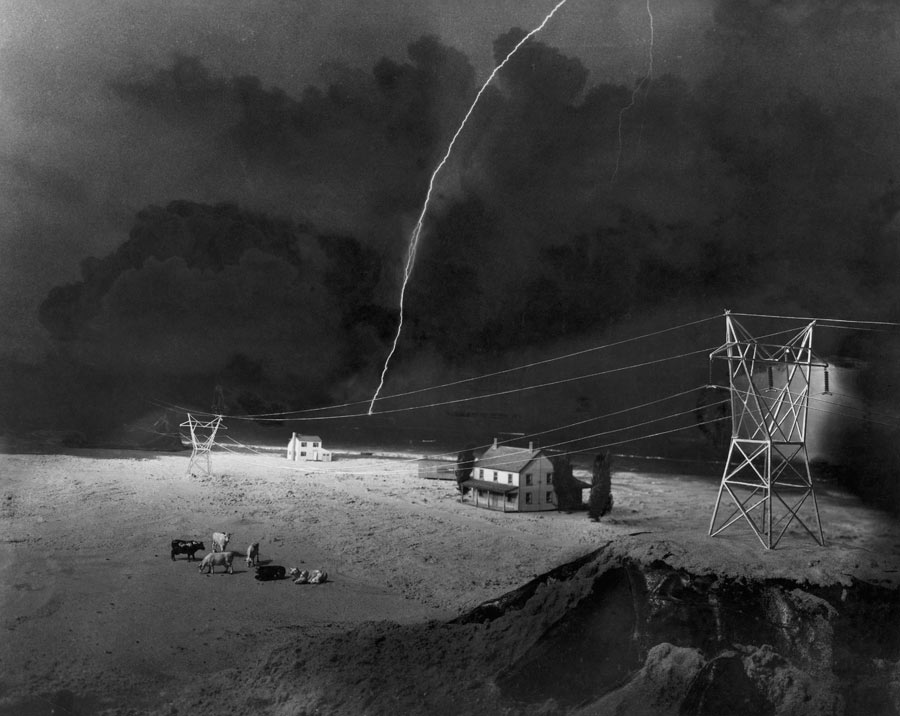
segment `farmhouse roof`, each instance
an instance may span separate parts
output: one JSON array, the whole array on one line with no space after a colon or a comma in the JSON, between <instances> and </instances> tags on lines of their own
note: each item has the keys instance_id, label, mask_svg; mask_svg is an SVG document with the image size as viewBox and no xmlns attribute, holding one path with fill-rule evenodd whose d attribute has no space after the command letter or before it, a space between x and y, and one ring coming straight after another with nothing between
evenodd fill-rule
<instances>
[{"instance_id":1,"label":"farmhouse roof","mask_svg":"<svg viewBox=\"0 0 900 716\"><path fill-rule=\"evenodd\" d=\"M491 469L517 473L521 473L528 464L542 455L543 451L509 446L492 446L474 463L477 468Z\"/></svg>"},{"instance_id":2,"label":"farmhouse roof","mask_svg":"<svg viewBox=\"0 0 900 716\"><path fill-rule=\"evenodd\" d=\"M465 487L482 489L490 492L503 494L513 492L518 490L518 486L509 484L475 479L470 479L461 484Z\"/></svg>"},{"instance_id":3,"label":"farmhouse roof","mask_svg":"<svg viewBox=\"0 0 900 716\"><path fill-rule=\"evenodd\" d=\"M321 438L316 435L311 435L295 434L294 437L300 441L304 441L321 442Z\"/></svg>"}]
</instances>

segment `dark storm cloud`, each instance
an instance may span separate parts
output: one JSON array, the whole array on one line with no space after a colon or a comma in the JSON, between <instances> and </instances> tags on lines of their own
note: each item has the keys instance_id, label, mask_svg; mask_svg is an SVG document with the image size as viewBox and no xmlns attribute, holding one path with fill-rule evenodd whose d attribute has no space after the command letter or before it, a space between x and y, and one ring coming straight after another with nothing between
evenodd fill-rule
<instances>
[{"instance_id":1,"label":"dark storm cloud","mask_svg":"<svg viewBox=\"0 0 900 716\"><path fill-rule=\"evenodd\" d=\"M729 291L807 303L858 301L855 289L890 255L889 218L872 209L890 192L897 148L897 95L881 91L897 80L894 48L883 42L897 22L889 3L784 4L723 2L652 7L657 22L654 75L637 88L649 69L648 18L644 3L606 4L593 23L580 23L576 2L509 63L479 104L437 184L413 283L415 338L409 350L438 339L449 321L471 345L506 345L593 327L635 307L652 308L660 294L704 298L718 306ZM64 202L77 195L85 211L64 214L80 249L63 281L79 278L75 266L90 252L102 257L123 241L138 209L183 198L211 207L221 201L310 224L313 235L347 235L383 262L372 296L357 310L371 317L369 338L376 346L397 296L401 261L432 170L472 98L487 61L457 50L483 37L497 60L525 31L508 22L484 35L508 7L452 7L430 14L417 3L375 3L368 21L355 20L351 4L271 3L254 15L229 5L205 28L200 7L178 7L165 53L136 44L134 62L121 50L140 33L159 39L161 31L135 18L112 65L104 64L104 39L94 31L87 61L68 84L62 69L43 64L39 77L53 92L41 94L20 79L13 89L41 124L44 144L28 164L48 173L27 179L29 196ZM473 37L401 36L433 19L440 28L477 27ZM62 119L85 111L79 132L59 161L48 161L66 136ZM379 52L354 39L350 58L335 43L342 26L364 32ZM132 294L109 292L102 325L128 331L112 300ZM311 49L286 40L316 30L315 63L296 61ZM536 23L546 9L540 2L521 5L525 20ZM88 89L95 106L68 101L67 89ZM36 199L19 212L19 226L37 220ZM156 271L174 286L186 275L170 266ZM545 327L559 301L571 320ZM597 282L615 286L598 299L591 294ZM17 54L22 72L37 52ZM676 60L676 53L705 58L704 63ZM4 171L25 181L23 171L9 164ZM66 59L78 56L73 44L63 45ZM889 290L881 269L876 288ZM664 70L691 67L683 76Z\"/></svg>"},{"instance_id":2,"label":"dark storm cloud","mask_svg":"<svg viewBox=\"0 0 900 716\"><path fill-rule=\"evenodd\" d=\"M334 329L342 320L333 294L326 285L326 261L317 241L302 228L285 219L274 219L223 204L214 207L186 202L174 202L166 207L150 207L140 213L128 239L114 254L83 262L81 281L54 289L41 307L41 320L75 360L113 373L220 374L236 356L260 366L260 374L275 381L302 374L303 385L315 383L335 369L335 358L342 346L342 335ZM320 361L323 352L333 359Z\"/></svg>"},{"instance_id":3,"label":"dark storm cloud","mask_svg":"<svg viewBox=\"0 0 900 716\"><path fill-rule=\"evenodd\" d=\"M816 95L829 99L862 93L896 92L898 79L895 69L900 58L900 48L897 43L900 20L895 3L881 0L783 3L778 0L743 2L736 0L719 0L715 5L715 25L709 36L715 54L715 64L720 71L763 77L770 85L802 87Z\"/></svg>"},{"instance_id":4,"label":"dark storm cloud","mask_svg":"<svg viewBox=\"0 0 900 716\"><path fill-rule=\"evenodd\" d=\"M363 133L335 127L292 155L292 167L275 156L265 162L242 146L221 145L223 124L232 125L233 104L205 105L225 100L222 84L232 87L236 78L258 78L258 88L248 86L248 96L262 101L259 111L271 108L275 87L292 103L332 102L328 88L372 93L372 68L381 56L406 65L408 44L426 34L435 34L470 58L480 78L490 69L492 39L512 25L534 27L549 9L543 0L445 3L434 0L375 0L363 6L351 0L334 0L328 3L272 0L262 3L171 3L163 0L111 3L91 0L75 5L62 1L7 2L0 34L2 135L11 155L26 156L34 166L55 170L83 183L86 199L80 212L56 213L56 202L21 201L3 220L0 280L5 292L38 303L49 282L77 279L77 265L87 254L108 252L122 241L136 210L179 197L208 202L231 200L279 214L302 215L341 231L373 226L383 245L393 246L387 235L406 235L412 222L406 215L419 198L431 156L402 154L376 138L357 144ZM565 22L554 22L542 35L583 51L592 69L614 67L630 71L626 58L644 62L647 24L643 8L629 3L605 4L597 16L581 17L593 7L573 2ZM12 260L23 253L17 245L35 232L40 226L41 242L52 249L55 269L34 280L32 267ZM677 13L656 12L660 28L691 25L705 12L701 0L681 4ZM143 105L122 103L122 95L109 91L110 82L135 90L140 82L162 94L143 97ZM174 77L171 57L197 58L206 75ZM37 324L16 327L17 335L30 332L36 344L18 343L5 347L34 358L40 342ZM456 115L439 107L451 97L449 92L436 106L438 124L455 122ZM164 113L147 111L150 101L161 107L166 100L190 104ZM206 95L184 93L191 81L210 83ZM312 112L313 117L349 121L349 112ZM6 206L11 182L6 169L0 187ZM247 130L265 128L265 120L256 116ZM376 175L389 179L368 195ZM455 100L466 102L472 94L460 89ZM153 83L168 72L169 87ZM343 79L334 77L337 66L346 68ZM366 111L380 111L376 102Z\"/></svg>"},{"instance_id":5,"label":"dark storm cloud","mask_svg":"<svg viewBox=\"0 0 900 716\"><path fill-rule=\"evenodd\" d=\"M81 203L87 200L87 192L83 181L54 166L38 166L24 156L0 156L0 163L3 167L3 171L12 185L14 195L25 196L29 195L44 199L48 199L65 203Z\"/></svg>"},{"instance_id":6,"label":"dark storm cloud","mask_svg":"<svg viewBox=\"0 0 900 716\"><path fill-rule=\"evenodd\" d=\"M214 113L233 102L232 84L224 79L213 78L208 68L196 57L176 55L170 68L154 70L147 79L116 79L109 84L111 89L117 96L175 119L180 115L196 116Z\"/></svg>"},{"instance_id":7,"label":"dark storm cloud","mask_svg":"<svg viewBox=\"0 0 900 716\"><path fill-rule=\"evenodd\" d=\"M474 114L437 189L422 254L426 266L412 288L420 298L412 310L418 344L440 339L442 322L434 316L468 315L463 331L469 344L526 342L557 331L584 330L635 306L651 306L661 293L716 296L747 288L802 302L830 300L840 306L890 251L870 207L885 191L891 161L863 161L850 137L879 145L891 141L892 104L867 113L865 96L832 88L820 97L797 76L772 83L762 71L769 58L739 74L732 65L756 51L725 52L727 41L752 26L761 31L745 44L766 48L783 44L779 38L807 23L824 33L825 21L813 14L784 17L780 6L756 4L751 12L723 1L716 10L722 62L701 81L660 74L644 84L591 84L584 62L540 41L527 44L509 63ZM247 197L253 197L252 180L264 188L271 206L288 206L294 216L311 216L320 229L348 229L396 268L406 247L408 222L422 201L428 177L474 92L474 71L465 56L430 36L409 44L406 61L382 58L367 72L337 64L328 67L329 82L292 95L253 76L226 77L213 73L197 58L183 56L141 78L121 78L110 85L117 98L193 133L215 128L215 145L240 157ZM388 310L396 290L396 270L382 273L377 302ZM525 32L515 28L495 39L495 59L502 58ZM497 329L509 317L523 315L532 326L513 335ZM598 301L590 296L590 286L600 280L616 284L615 292ZM561 300L572 320L555 325L550 317ZM839 265L847 269L823 291L821 280ZM438 266L451 278L449 292L441 292ZM462 305L476 294L488 310ZM609 269L615 263L632 267L615 275Z\"/></svg>"},{"instance_id":8,"label":"dark storm cloud","mask_svg":"<svg viewBox=\"0 0 900 716\"><path fill-rule=\"evenodd\" d=\"M295 98L278 87L268 87L256 76L226 78L215 76L196 58L176 56L170 68L158 69L141 78L121 78L110 85L115 96L188 131L213 135L221 153L235 158L243 182L242 201L273 211L284 210L335 230L352 230L390 250L400 251L393 240L405 218L421 200L439 146L462 116L463 102L473 93L474 71L463 55L428 35L408 45L406 62L382 58L367 73L333 62L322 70L329 82L325 87L309 86Z\"/></svg>"}]
</instances>

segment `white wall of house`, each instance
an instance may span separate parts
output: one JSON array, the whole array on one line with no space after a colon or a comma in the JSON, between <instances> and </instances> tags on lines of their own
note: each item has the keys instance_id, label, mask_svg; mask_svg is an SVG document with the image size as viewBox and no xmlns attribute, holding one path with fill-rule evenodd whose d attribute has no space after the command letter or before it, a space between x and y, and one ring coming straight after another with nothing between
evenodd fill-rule
<instances>
[{"instance_id":1,"label":"white wall of house","mask_svg":"<svg viewBox=\"0 0 900 716\"><path fill-rule=\"evenodd\" d=\"M492 481L501 484L519 485L519 477L518 473L500 470L494 470L490 468L476 468L472 477L478 479L490 482Z\"/></svg>"}]
</instances>

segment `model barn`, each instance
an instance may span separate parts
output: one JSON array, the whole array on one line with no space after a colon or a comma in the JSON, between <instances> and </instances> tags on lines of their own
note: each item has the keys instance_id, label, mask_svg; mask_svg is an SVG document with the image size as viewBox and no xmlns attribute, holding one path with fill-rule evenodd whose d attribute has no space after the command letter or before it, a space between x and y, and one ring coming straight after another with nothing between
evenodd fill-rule
<instances>
[{"instance_id":1,"label":"model barn","mask_svg":"<svg viewBox=\"0 0 900 716\"><path fill-rule=\"evenodd\" d=\"M496 438L492 447L475 460L471 479L462 484L471 490L472 502L475 506L506 512L557 510L557 501L554 486L554 467L548 456L541 449L498 446Z\"/></svg>"}]
</instances>

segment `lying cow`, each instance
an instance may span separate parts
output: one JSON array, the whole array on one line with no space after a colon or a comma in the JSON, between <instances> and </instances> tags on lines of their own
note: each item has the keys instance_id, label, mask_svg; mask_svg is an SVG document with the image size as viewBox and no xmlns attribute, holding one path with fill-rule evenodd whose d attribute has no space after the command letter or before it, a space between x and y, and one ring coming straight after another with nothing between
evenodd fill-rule
<instances>
[{"instance_id":1,"label":"lying cow","mask_svg":"<svg viewBox=\"0 0 900 716\"><path fill-rule=\"evenodd\" d=\"M294 567L289 570L289 575L293 580L293 584L317 584L324 583L327 579L327 572L324 570L314 570L311 572L307 570L301 570Z\"/></svg>"},{"instance_id":2,"label":"lying cow","mask_svg":"<svg viewBox=\"0 0 900 716\"><path fill-rule=\"evenodd\" d=\"M226 546L230 540L231 536L231 533L214 532L212 536L212 548L214 552L224 552Z\"/></svg>"},{"instance_id":3,"label":"lying cow","mask_svg":"<svg viewBox=\"0 0 900 716\"><path fill-rule=\"evenodd\" d=\"M195 553L201 550L205 551L206 549L203 542L194 540L172 540L171 545L171 558L174 562L176 554L186 554L188 561L192 561L195 557Z\"/></svg>"},{"instance_id":4,"label":"lying cow","mask_svg":"<svg viewBox=\"0 0 900 716\"><path fill-rule=\"evenodd\" d=\"M246 559L247 566L251 567L256 565L259 559L259 543L255 542L250 545L247 550Z\"/></svg>"},{"instance_id":5,"label":"lying cow","mask_svg":"<svg viewBox=\"0 0 900 716\"><path fill-rule=\"evenodd\" d=\"M289 571L288 575L292 578L295 584L303 584L308 583L309 579L309 570L300 570L296 567L292 567Z\"/></svg>"},{"instance_id":6,"label":"lying cow","mask_svg":"<svg viewBox=\"0 0 900 716\"><path fill-rule=\"evenodd\" d=\"M255 579L261 581L271 581L284 579L286 575L286 571L283 566L273 565L256 566L256 572Z\"/></svg>"},{"instance_id":7,"label":"lying cow","mask_svg":"<svg viewBox=\"0 0 900 716\"><path fill-rule=\"evenodd\" d=\"M225 572L233 574L232 564L234 556L234 552L211 552L206 555L201 562L198 570L202 573L206 569L210 573L214 573L215 566L221 566L225 567Z\"/></svg>"}]
</instances>

